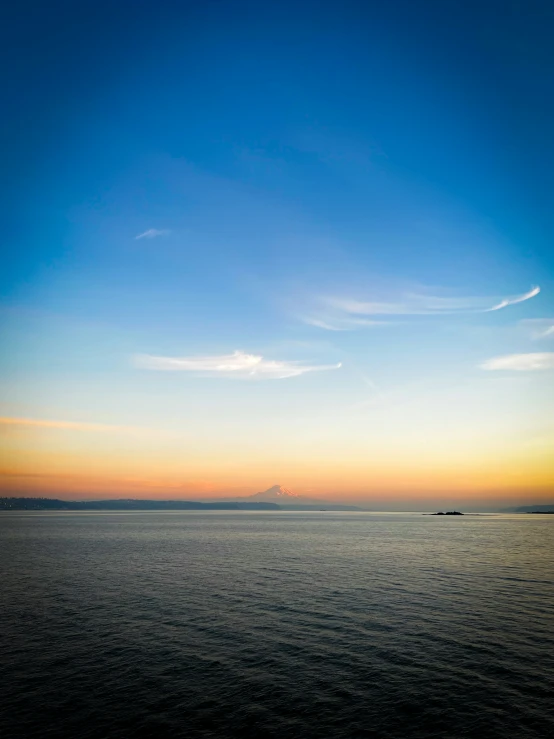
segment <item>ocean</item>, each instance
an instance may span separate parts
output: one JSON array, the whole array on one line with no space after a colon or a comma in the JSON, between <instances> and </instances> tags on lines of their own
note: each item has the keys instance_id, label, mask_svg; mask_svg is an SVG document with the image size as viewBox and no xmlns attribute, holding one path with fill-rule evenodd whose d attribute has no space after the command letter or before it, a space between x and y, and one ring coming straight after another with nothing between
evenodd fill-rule
<instances>
[{"instance_id":1,"label":"ocean","mask_svg":"<svg viewBox=\"0 0 554 739\"><path fill-rule=\"evenodd\" d=\"M158 737L217 738L234 737L317 738L365 737L405 739L476 737L515 738L554 737L554 515L492 515L455 517L339 512L211 512L161 513L0 513L1 606L1 732L4 739L19 737L126 738Z\"/></svg>"}]
</instances>

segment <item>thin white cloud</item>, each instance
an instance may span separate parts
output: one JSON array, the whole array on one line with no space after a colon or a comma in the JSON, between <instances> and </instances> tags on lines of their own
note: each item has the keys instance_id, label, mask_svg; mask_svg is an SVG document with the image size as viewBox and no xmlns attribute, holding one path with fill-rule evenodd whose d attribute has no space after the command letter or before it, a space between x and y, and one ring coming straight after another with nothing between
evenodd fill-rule
<instances>
[{"instance_id":1,"label":"thin white cloud","mask_svg":"<svg viewBox=\"0 0 554 739\"><path fill-rule=\"evenodd\" d=\"M167 236L172 232L168 229L157 229L151 228L135 236L135 240L146 239L150 239L155 238L161 236Z\"/></svg>"},{"instance_id":2,"label":"thin white cloud","mask_svg":"<svg viewBox=\"0 0 554 739\"><path fill-rule=\"evenodd\" d=\"M231 354L225 355L190 357L163 357L148 355L137 355L134 359L135 365L146 369L164 371L187 371L209 376L232 377L247 379L284 379L301 375L309 372L336 369L341 368L341 363L330 365L309 365L301 362L291 361L268 360L259 355L247 354L241 351L236 351Z\"/></svg>"},{"instance_id":3,"label":"thin white cloud","mask_svg":"<svg viewBox=\"0 0 554 739\"><path fill-rule=\"evenodd\" d=\"M506 355L489 359L480 365L482 369L492 371L500 370L515 371L530 371L554 369L554 352L543 352L539 353L527 353Z\"/></svg>"},{"instance_id":4,"label":"thin white cloud","mask_svg":"<svg viewBox=\"0 0 554 739\"><path fill-rule=\"evenodd\" d=\"M101 432L114 433L129 433L133 434L152 433L158 433L157 431L142 427L94 423L89 422L41 419L35 419L15 417L0 417L0 427L18 427L59 429L63 430Z\"/></svg>"},{"instance_id":5,"label":"thin white cloud","mask_svg":"<svg viewBox=\"0 0 554 739\"><path fill-rule=\"evenodd\" d=\"M303 319L306 324L310 325L327 330L336 331L347 330L347 329L335 324L335 325L330 324L323 320L317 318L313 318L308 316Z\"/></svg>"},{"instance_id":6,"label":"thin white cloud","mask_svg":"<svg viewBox=\"0 0 554 739\"><path fill-rule=\"evenodd\" d=\"M540 291L540 287L536 287L525 294L502 299L497 303L491 306L495 298L479 297L440 297L423 294L407 294L401 302L368 302L337 298L328 298L324 301L331 307L348 314L367 315L419 315L450 314L460 312L485 312L498 310L507 306L525 301L537 295Z\"/></svg>"},{"instance_id":7,"label":"thin white cloud","mask_svg":"<svg viewBox=\"0 0 554 739\"><path fill-rule=\"evenodd\" d=\"M554 318L541 318L539 319L528 319L520 321L519 325L528 330L529 330L531 338L535 340L544 339L554 339Z\"/></svg>"},{"instance_id":8,"label":"thin white cloud","mask_svg":"<svg viewBox=\"0 0 554 739\"><path fill-rule=\"evenodd\" d=\"M302 319L306 324L332 331L350 331L362 327L384 325L389 325L384 321L363 319L350 317L333 317L329 319L331 323L316 317L307 316Z\"/></svg>"},{"instance_id":9,"label":"thin white cloud","mask_svg":"<svg viewBox=\"0 0 554 739\"><path fill-rule=\"evenodd\" d=\"M539 294L541 288L533 287L529 292L519 295L505 298L483 297L463 297L439 296L423 293L405 293L397 300L374 300L369 301L333 296L320 297L312 310L303 317L304 322L324 329L338 331L382 324L383 321L367 319L367 316L386 316L390 319L401 316L417 316L452 315L470 313L485 313L499 310L530 299Z\"/></svg>"},{"instance_id":10,"label":"thin white cloud","mask_svg":"<svg viewBox=\"0 0 554 739\"><path fill-rule=\"evenodd\" d=\"M540 287L536 286L526 293L522 295L502 299L498 304L489 309L491 311L495 311L517 303L523 302L534 297L540 293Z\"/></svg>"}]
</instances>

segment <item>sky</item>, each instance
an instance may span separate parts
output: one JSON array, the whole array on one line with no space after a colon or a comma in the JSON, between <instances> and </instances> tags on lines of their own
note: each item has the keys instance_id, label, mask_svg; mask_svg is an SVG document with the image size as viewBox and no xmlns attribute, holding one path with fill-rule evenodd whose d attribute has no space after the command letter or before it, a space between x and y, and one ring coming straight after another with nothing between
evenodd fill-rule
<instances>
[{"instance_id":1,"label":"sky","mask_svg":"<svg viewBox=\"0 0 554 739\"><path fill-rule=\"evenodd\" d=\"M5 72L2 193L4 207L0 285L0 494L75 498L129 497L197 499L250 494L280 483L305 496L398 509L449 503L472 508L554 501L554 47L554 7L544 2L449 1L335 2L59 2L26 2L7 9L0 52Z\"/></svg>"}]
</instances>

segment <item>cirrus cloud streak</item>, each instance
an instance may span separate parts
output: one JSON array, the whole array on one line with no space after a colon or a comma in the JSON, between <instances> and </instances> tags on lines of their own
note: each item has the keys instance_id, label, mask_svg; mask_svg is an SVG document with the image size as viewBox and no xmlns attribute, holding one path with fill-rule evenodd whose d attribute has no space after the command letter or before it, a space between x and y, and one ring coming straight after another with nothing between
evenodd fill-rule
<instances>
[{"instance_id":1,"label":"cirrus cloud streak","mask_svg":"<svg viewBox=\"0 0 554 739\"><path fill-rule=\"evenodd\" d=\"M538 318L536 319L528 319L520 321L519 325L525 329L529 330L531 338L534 340L547 339L554 339L554 318Z\"/></svg>"},{"instance_id":2,"label":"cirrus cloud streak","mask_svg":"<svg viewBox=\"0 0 554 739\"><path fill-rule=\"evenodd\" d=\"M59 429L63 430L117 433L121 432L126 433L153 433L151 429L141 427L116 425L87 422L43 419L36 419L16 417L0 417L0 427L21 427Z\"/></svg>"},{"instance_id":3,"label":"cirrus cloud streak","mask_svg":"<svg viewBox=\"0 0 554 739\"><path fill-rule=\"evenodd\" d=\"M514 296L510 298L505 298L501 300L498 304L490 308L489 311L494 311L502 309L508 306L523 302L530 299L534 297L540 293L540 287L536 286L526 293L518 296Z\"/></svg>"},{"instance_id":4,"label":"cirrus cloud streak","mask_svg":"<svg viewBox=\"0 0 554 739\"><path fill-rule=\"evenodd\" d=\"M537 353L526 353L506 355L492 358L481 364L481 369L492 371L498 370L513 371L530 371L554 369L554 352L541 352Z\"/></svg>"},{"instance_id":5,"label":"cirrus cloud streak","mask_svg":"<svg viewBox=\"0 0 554 739\"><path fill-rule=\"evenodd\" d=\"M317 299L311 312L303 317L304 322L324 329L337 331L354 329L369 326L383 325L383 321L368 318L368 316L387 317L390 326L390 320L404 316L435 316L493 312L528 300L540 294L540 287L536 286L525 293L504 298L492 297L437 296L425 292L419 293L403 293L396 299L362 300L351 298L332 296L323 296Z\"/></svg>"},{"instance_id":6,"label":"cirrus cloud streak","mask_svg":"<svg viewBox=\"0 0 554 739\"><path fill-rule=\"evenodd\" d=\"M206 376L232 377L246 379L284 379L302 375L309 372L337 369L341 367L341 363L329 365L312 365L296 361L269 360L260 355L248 354L237 350L231 354L210 356L182 357L166 357L147 355L138 355L133 358L135 366L146 369L162 371L181 371L192 372Z\"/></svg>"},{"instance_id":7,"label":"cirrus cloud streak","mask_svg":"<svg viewBox=\"0 0 554 739\"><path fill-rule=\"evenodd\" d=\"M135 240L147 239L151 239L162 236L167 236L172 232L168 229L159 229L151 228L135 236Z\"/></svg>"}]
</instances>

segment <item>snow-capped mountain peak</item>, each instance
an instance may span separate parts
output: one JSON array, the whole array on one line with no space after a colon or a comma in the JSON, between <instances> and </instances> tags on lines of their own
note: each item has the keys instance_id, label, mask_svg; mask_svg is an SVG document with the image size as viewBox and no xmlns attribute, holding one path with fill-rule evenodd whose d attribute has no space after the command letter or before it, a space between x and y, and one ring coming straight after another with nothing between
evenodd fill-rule
<instances>
[{"instance_id":1,"label":"snow-capped mountain peak","mask_svg":"<svg viewBox=\"0 0 554 739\"><path fill-rule=\"evenodd\" d=\"M289 489L277 484L268 489L250 496L251 499L263 500L288 499L295 499L301 497Z\"/></svg>"}]
</instances>

